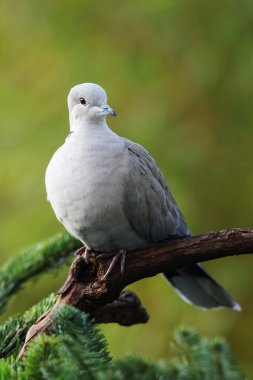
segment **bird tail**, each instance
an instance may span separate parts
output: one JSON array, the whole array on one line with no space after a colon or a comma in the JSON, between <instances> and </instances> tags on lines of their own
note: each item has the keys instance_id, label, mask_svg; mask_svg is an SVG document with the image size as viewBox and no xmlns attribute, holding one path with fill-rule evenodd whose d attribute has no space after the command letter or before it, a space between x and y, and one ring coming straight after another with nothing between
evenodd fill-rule
<instances>
[{"instance_id":1,"label":"bird tail","mask_svg":"<svg viewBox=\"0 0 253 380\"><path fill-rule=\"evenodd\" d=\"M206 309L224 307L236 310L241 310L240 306L223 287L210 276L200 264L196 264L191 266L169 272L163 273L164 277L168 280L182 298L188 303L193 304L201 308Z\"/></svg>"}]
</instances>

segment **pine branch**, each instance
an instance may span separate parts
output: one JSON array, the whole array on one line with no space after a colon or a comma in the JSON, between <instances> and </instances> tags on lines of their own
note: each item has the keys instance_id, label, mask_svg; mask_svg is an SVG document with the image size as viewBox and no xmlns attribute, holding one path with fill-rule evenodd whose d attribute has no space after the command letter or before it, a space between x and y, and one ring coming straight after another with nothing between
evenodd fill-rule
<instances>
[{"instance_id":1,"label":"pine branch","mask_svg":"<svg viewBox=\"0 0 253 380\"><path fill-rule=\"evenodd\" d=\"M52 323L51 336L38 336L32 343L26 355L24 363L27 378L36 379L88 379L93 380L98 379L97 373L100 371L105 371L111 359L107 350L107 344L103 335L88 315L70 306L65 305L55 310L52 316Z\"/></svg>"},{"instance_id":2,"label":"pine branch","mask_svg":"<svg viewBox=\"0 0 253 380\"><path fill-rule=\"evenodd\" d=\"M126 259L125 273L122 275L119 267L115 268L109 276L105 279L105 274L110 262L111 258L101 259L97 258L97 253L94 252L90 263L87 265L82 255L77 256L72 264L66 281L61 290L61 294L54 306L46 315L41 317L36 324L32 326L27 335L26 342L20 354L21 359L30 340L40 333L49 333L51 324L51 315L61 304L67 304L89 313L92 317L96 318L96 314L107 304L116 300L124 287L143 278L150 277L169 269L172 270L196 263L228 256L250 253L253 253L253 230L235 228L218 232L211 232L203 235L184 238L173 240L164 245L156 246L151 248L129 252ZM135 315L133 315L132 324L135 324ZM118 322L116 317L114 322Z\"/></svg>"},{"instance_id":3,"label":"pine branch","mask_svg":"<svg viewBox=\"0 0 253 380\"><path fill-rule=\"evenodd\" d=\"M168 362L161 362L155 363L149 360L145 360L137 356L129 355L117 360L112 360L108 352L106 340L100 330L87 314L67 305L62 305L51 314L51 335L38 335L30 344L22 362L18 362L13 356L0 360L0 379L17 379L21 380L30 379L46 379L50 380L59 379L70 380L74 379L101 380L122 380L130 378L134 380L164 380L168 379L181 380L208 380L212 379L229 380L245 380L245 376L237 365L229 348L225 341L220 338L201 338L194 329L182 327L175 331L173 337L173 345L174 357Z\"/></svg>"},{"instance_id":4,"label":"pine branch","mask_svg":"<svg viewBox=\"0 0 253 380\"><path fill-rule=\"evenodd\" d=\"M200 337L194 329L182 326L174 331L173 338L172 350L181 363L185 364L184 372L187 378L206 380L212 379L223 380L241 380L246 378L239 368L226 342L220 338L210 338Z\"/></svg>"},{"instance_id":5,"label":"pine branch","mask_svg":"<svg viewBox=\"0 0 253 380\"><path fill-rule=\"evenodd\" d=\"M76 240L65 232L64 234L59 234L52 238L42 243L36 245L23 251L6 263L0 271L0 309L1 311L12 294L18 290L23 283L32 277L53 268L66 263L66 258L78 248L79 248L81 243Z\"/></svg>"},{"instance_id":6,"label":"pine branch","mask_svg":"<svg viewBox=\"0 0 253 380\"><path fill-rule=\"evenodd\" d=\"M52 294L31 308L23 314L18 314L11 317L2 325L0 327L0 359L7 357L11 355L17 355L25 339L28 330L32 323L35 323L39 316L49 310L54 304L56 300L56 296Z\"/></svg>"}]
</instances>

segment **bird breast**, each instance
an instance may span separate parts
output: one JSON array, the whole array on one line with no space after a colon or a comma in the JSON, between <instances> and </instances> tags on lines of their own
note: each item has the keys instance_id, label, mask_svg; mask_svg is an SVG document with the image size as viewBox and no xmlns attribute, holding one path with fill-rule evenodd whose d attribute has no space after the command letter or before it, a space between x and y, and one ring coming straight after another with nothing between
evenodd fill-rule
<instances>
[{"instance_id":1,"label":"bird breast","mask_svg":"<svg viewBox=\"0 0 253 380\"><path fill-rule=\"evenodd\" d=\"M55 212L57 217L64 225L69 232L90 246L98 245L94 236L100 234L110 236L110 231L105 230L115 224L121 224L124 229L125 217L123 207L124 183L128 175L127 160L125 156L127 153L124 142L117 137L106 139L105 137L97 136L88 140L74 135L69 137L63 146L58 149L48 166L46 174L46 185L48 198Z\"/></svg>"}]
</instances>

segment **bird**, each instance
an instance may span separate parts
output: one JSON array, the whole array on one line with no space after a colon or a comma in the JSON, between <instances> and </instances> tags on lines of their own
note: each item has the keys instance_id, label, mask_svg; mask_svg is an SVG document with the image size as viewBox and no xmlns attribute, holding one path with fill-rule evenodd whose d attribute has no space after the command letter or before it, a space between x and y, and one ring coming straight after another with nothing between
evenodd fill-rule
<instances>
[{"instance_id":1,"label":"bird","mask_svg":"<svg viewBox=\"0 0 253 380\"><path fill-rule=\"evenodd\" d=\"M116 112L107 104L107 94L100 85L92 83L82 83L71 88L68 97L70 132L64 143L53 155L46 170L45 181L47 196L57 218L71 235L83 243L87 260L89 251L93 250L108 254L113 253L113 259L107 274L111 271L117 260L121 256L121 269L123 272L125 259L129 251L145 248L175 238L191 236L191 233L163 175L155 160L145 148L138 144L118 135L109 128L106 121L108 115L116 116ZM203 309L208 309L224 307L240 311L240 306L224 288L210 276L200 263L177 269L165 268L163 275L185 301Z\"/></svg>"}]
</instances>

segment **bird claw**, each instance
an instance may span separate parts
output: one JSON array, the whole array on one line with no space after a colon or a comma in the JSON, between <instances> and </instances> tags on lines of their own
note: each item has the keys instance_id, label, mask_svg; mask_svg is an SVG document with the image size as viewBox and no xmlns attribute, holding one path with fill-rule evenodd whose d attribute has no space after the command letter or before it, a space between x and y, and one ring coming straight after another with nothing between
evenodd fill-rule
<instances>
[{"instance_id":1,"label":"bird claw","mask_svg":"<svg viewBox=\"0 0 253 380\"><path fill-rule=\"evenodd\" d=\"M113 270L114 269L117 262L118 262L119 258L121 258L120 267L121 274L123 274L124 273L126 256L126 251L124 250L119 250L119 251L107 253L102 253L95 257L98 259L100 259L112 257L111 263L110 264L103 278L104 279L106 279ZM86 264L89 264L91 255L91 250L84 246L80 247L75 253L75 256L79 256L83 255L85 260Z\"/></svg>"},{"instance_id":2,"label":"bird claw","mask_svg":"<svg viewBox=\"0 0 253 380\"><path fill-rule=\"evenodd\" d=\"M84 253L84 257L86 264L89 264L90 260L90 258L91 254L90 256L91 250L87 248L86 248Z\"/></svg>"},{"instance_id":3,"label":"bird claw","mask_svg":"<svg viewBox=\"0 0 253 380\"><path fill-rule=\"evenodd\" d=\"M89 265L90 259L90 254L91 250L84 246L80 248L75 252L75 256L82 256L80 255L84 254L84 259L87 265L88 263Z\"/></svg>"},{"instance_id":4,"label":"bird claw","mask_svg":"<svg viewBox=\"0 0 253 380\"><path fill-rule=\"evenodd\" d=\"M107 254L105 253L98 256L97 258L107 258L111 256L113 256L112 260L103 278L104 279L106 279L113 270L114 269L116 264L119 259L120 258L121 258L120 269L122 274L124 273L126 256L126 251L124 250L120 250L120 251Z\"/></svg>"},{"instance_id":5,"label":"bird claw","mask_svg":"<svg viewBox=\"0 0 253 380\"><path fill-rule=\"evenodd\" d=\"M80 256L81 255L85 252L86 248L87 247L83 246L77 250L74 255L76 256Z\"/></svg>"}]
</instances>

